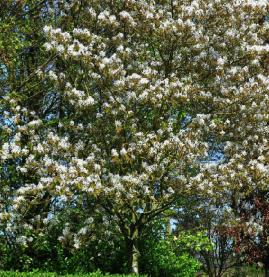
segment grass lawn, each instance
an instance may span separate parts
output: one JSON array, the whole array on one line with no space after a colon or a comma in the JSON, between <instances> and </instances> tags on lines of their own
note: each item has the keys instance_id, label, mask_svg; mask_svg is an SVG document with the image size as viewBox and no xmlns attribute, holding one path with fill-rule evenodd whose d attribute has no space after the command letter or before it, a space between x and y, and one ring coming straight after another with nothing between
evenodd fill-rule
<instances>
[{"instance_id":1,"label":"grass lawn","mask_svg":"<svg viewBox=\"0 0 269 277\"><path fill-rule=\"evenodd\" d=\"M100 272L97 272L85 274L81 273L82 274L76 273L78 274L64 274L66 275L56 273L44 272L20 272L4 271L0 271L0 277L56 277L60 276L67 277L146 277L146 275L138 275L140 276L135 275L113 274L104 274ZM234 268L230 270L223 275L223 277L263 277L265 272L261 269L257 269L256 267L243 267L238 270L234 269ZM203 275L201 276L205 276L207 275Z\"/></svg>"},{"instance_id":2,"label":"grass lawn","mask_svg":"<svg viewBox=\"0 0 269 277\"><path fill-rule=\"evenodd\" d=\"M137 277L137 275L132 275L112 274L103 274L99 272L84 274L69 274L63 275L55 273L43 272L18 272L4 271L0 271L0 276L3 277L54 277L58 276L71 277L135 277L133 276ZM140 275L140 277L146 277L144 274L144 276Z\"/></svg>"}]
</instances>

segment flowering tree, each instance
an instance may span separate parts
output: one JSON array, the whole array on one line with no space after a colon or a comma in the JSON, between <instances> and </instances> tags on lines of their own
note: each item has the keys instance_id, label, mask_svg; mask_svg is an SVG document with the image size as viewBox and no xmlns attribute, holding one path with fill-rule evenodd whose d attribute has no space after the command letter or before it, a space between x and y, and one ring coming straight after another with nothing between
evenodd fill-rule
<instances>
[{"instance_id":1,"label":"flowering tree","mask_svg":"<svg viewBox=\"0 0 269 277\"><path fill-rule=\"evenodd\" d=\"M13 101L12 111L6 115L15 125L15 133L6 125L6 131L14 134L2 145L2 161L20 159L17 169L24 177L25 183L17 190L9 216L13 222L24 222L27 214L27 226L35 225L37 229L52 219L51 210L55 202L62 206L66 201L84 210L87 218L87 206L114 219L126 242L131 270L138 274L139 238L145 225L156 216L172 206L179 195L199 191L209 196L220 195L224 188L236 190L239 185L266 185L262 178L266 177L267 89L266 65L264 59L268 49L264 44L269 25L262 20L268 9L265 1L203 0L191 1L141 1L93 1L68 1L63 12L68 16L79 11L81 18L71 31L46 26L44 30L47 36L46 50L57 55L59 64L46 75L40 69L39 76L54 83L55 104L57 108L44 118L21 105L17 99L5 98ZM209 140L230 141L225 149L227 160L224 165L209 167L204 164ZM90 220L86 220L82 234L87 235ZM28 212L31 207L39 207L37 214ZM76 248L81 245L76 235ZM262 156L257 156L258 151L264 151ZM256 179L248 179L251 173ZM50 99L50 93L43 99ZM258 136L253 137L254 130Z\"/></svg>"},{"instance_id":2,"label":"flowering tree","mask_svg":"<svg viewBox=\"0 0 269 277\"><path fill-rule=\"evenodd\" d=\"M51 104L45 108L43 95L50 89L51 83L45 82L41 82L36 73L39 68L46 69L52 60L53 56L42 49L44 43L45 37L42 30L44 25L52 21L57 23L57 14L51 2L57 1L44 1L26 0L18 1L8 0L0 3L0 34L0 136L0 142L1 146L7 141L16 140L16 126L17 122L15 114L18 112L14 109L17 106L16 101L18 101L22 107L26 107L32 112L36 112L39 117L45 117L47 113L51 113ZM9 229L13 222L7 224L11 203L14 197L14 192L22 185L27 182L21 172L17 170L17 166L24 161L17 158L7 160L3 157L0 162L0 180L1 184L0 193L0 240L5 242L1 246L1 262L5 257L3 248L10 254L10 257L16 257L20 258L19 249L15 243L16 237ZM15 145L11 144L16 152ZM14 264L20 264L16 260Z\"/></svg>"},{"instance_id":3,"label":"flowering tree","mask_svg":"<svg viewBox=\"0 0 269 277\"><path fill-rule=\"evenodd\" d=\"M223 17L217 30L224 35L218 38L219 42L224 39L227 51L221 58L221 70L216 76L212 85L216 94L212 99L212 121L209 127L213 129L214 138L223 146L223 160L210 166L201 173L201 178L207 176L206 180L210 179L213 190L216 196L219 192L226 192L229 199L226 204L233 209L233 220L226 223L227 231L230 227L240 230L237 234L239 249L246 254L249 261L262 263L267 277L269 272L268 257L268 247L265 241L268 240L268 222L267 218L268 200L268 127L268 49L268 1L232 1L233 5L226 5L226 10L221 9ZM254 251L260 243L265 245L254 256ZM231 14L230 25L226 25L224 17ZM219 43L213 39L214 49ZM236 16L238 10L241 10L240 16Z\"/></svg>"}]
</instances>

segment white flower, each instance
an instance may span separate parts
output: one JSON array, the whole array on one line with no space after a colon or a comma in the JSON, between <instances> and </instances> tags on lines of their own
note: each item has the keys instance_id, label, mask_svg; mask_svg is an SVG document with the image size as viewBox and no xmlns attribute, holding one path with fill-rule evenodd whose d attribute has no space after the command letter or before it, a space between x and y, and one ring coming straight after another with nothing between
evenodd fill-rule
<instances>
[{"instance_id":1,"label":"white flower","mask_svg":"<svg viewBox=\"0 0 269 277\"><path fill-rule=\"evenodd\" d=\"M126 156L127 154L127 152L125 148L123 147L120 151L120 155L122 156Z\"/></svg>"},{"instance_id":2,"label":"white flower","mask_svg":"<svg viewBox=\"0 0 269 277\"><path fill-rule=\"evenodd\" d=\"M48 25L44 26L43 30L45 33L49 33L52 29L52 27L50 26L46 26Z\"/></svg>"},{"instance_id":3,"label":"white flower","mask_svg":"<svg viewBox=\"0 0 269 277\"><path fill-rule=\"evenodd\" d=\"M149 80L146 78L141 78L139 82L141 85L144 85L149 83Z\"/></svg>"},{"instance_id":4,"label":"white flower","mask_svg":"<svg viewBox=\"0 0 269 277\"><path fill-rule=\"evenodd\" d=\"M94 104L95 102L93 97L89 96L83 101L85 106L90 106Z\"/></svg>"},{"instance_id":5,"label":"white flower","mask_svg":"<svg viewBox=\"0 0 269 277\"><path fill-rule=\"evenodd\" d=\"M119 155L116 149L112 149L111 152L112 157L118 157Z\"/></svg>"}]
</instances>

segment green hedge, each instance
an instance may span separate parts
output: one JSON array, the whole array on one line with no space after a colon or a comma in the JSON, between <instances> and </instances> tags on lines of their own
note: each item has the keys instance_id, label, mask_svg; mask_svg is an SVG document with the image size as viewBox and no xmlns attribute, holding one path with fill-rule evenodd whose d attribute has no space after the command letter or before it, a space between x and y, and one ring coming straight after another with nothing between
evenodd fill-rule
<instances>
[{"instance_id":1,"label":"green hedge","mask_svg":"<svg viewBox=\"0 0 269 277\"><path fill-rule=\"evenodd\" d=\"M113 274L107 274L109 273L104 274L100 272L97 272L85 274L71 274L63 275L55 273L43 272L18 272L4 271L0 271L0 276L3 277L56 277L60 276L69 277L135 277L147 277L144 275L139 275L141 276L133 275Z\"/></svg>"}]
</instances>

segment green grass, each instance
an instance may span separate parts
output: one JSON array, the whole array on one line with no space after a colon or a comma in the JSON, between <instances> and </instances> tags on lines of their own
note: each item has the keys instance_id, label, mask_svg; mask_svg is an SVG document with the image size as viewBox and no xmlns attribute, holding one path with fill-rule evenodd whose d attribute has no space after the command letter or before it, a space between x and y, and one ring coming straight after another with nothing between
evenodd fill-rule
<instances>
[{"instance_id":1,"label":"green grass","mask_svg":"<svg viewBox=\"0 0 269 277\"><path fill-rule=\"evenodd\" d=\"M97 272L85 274L69 274L63 275L55 273L45 272L20 272L4 271L0 271L0 276L3 277L56 277L60 276L69 277L135 277L133 276L138 277L137 275L132 275L114 274L104 274L100 272ZM144 275L140 275L140 277L147 277Z\"/></svg>"},{"instance_id":2,"label":"green grass","mask_svg":"<svg viewBox=\"0 0 269 277\"><path fill-rule=\"evenodd\" d=\"M129 274L130 275L118 274L110 274L106 273L106 274L102 273L99 271L93 273L83 274L85 273L69 274L62 274L50 272L40 272L36 271L32 272L22 272L4 271L0 271L0 277L58 277L62 276L65 277L146 277L146 275L138 275L140 276ZM262 277L264 276L264 272L262 269L258 269L254 267L243 266L238 271L234 268L230 270L223 275L223 277Z\"/></svg>"}]
</instances>

